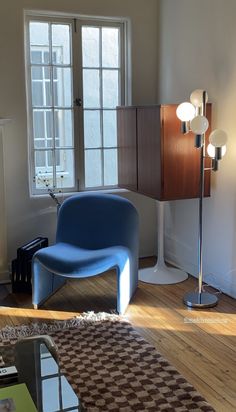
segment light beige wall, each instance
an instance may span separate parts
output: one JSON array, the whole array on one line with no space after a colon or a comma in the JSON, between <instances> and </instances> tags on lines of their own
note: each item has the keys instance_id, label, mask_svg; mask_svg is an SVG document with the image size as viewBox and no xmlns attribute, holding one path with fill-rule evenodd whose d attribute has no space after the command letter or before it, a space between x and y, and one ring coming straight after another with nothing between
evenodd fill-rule
<instances>
[{"instance_id":1,"label":"light beige wall","mask_svg":"<svg viewBox=\"0 0 236 412\"><path fill-rule=\"evenodd\" d=\"M236 152L236 130L235 113L236 91L236 0L161 0L159 19L160 44L159 53L159 93L158 100L163 103L175 103L189 99L190 92L197 88L203 88L207 90L213 106L213 128L223 128L228 134L227 154L220 164L218 173L212 174L212 197L204 200L204 272L206 281L220 287L229 294L236 297ZM169 203L166 236L166 256L186 269L193 273L197 274L197 230L198 208L196 199Z\"/></svg>"},{"instance_id":2,"label":"light beige wall","mask_svg":"<svg viewBox=\"0 0 236 412\"><path fill-rule=\"evenodd\" d=\"M157 62L157 0L148 0L148 8L146 0L45 0L12 0L0 2L0 48L1 54L0 77L0 117L12 117L12 122L7 128L4 149L4 167L6 194L6 212L4 217L7 228L7 238L8 262L14 257L18 246L38 235L46 235L53 241L55 230L56 217L51 198L30 199L28 187L27 150L27 131L24 62L23 31L23 9L29 9L52 10L78 14L126 17L131 18L132 36L132 61L133 67L132 74L133 104L155 103L157 86L156 80ZM133 200L139 210L141 219L141 244L140 250L142 255L152 254L154 249L155 229L155 209L152 200L133 194L125 195ZM4 250L0 249L0 262L2 256L4 261ZM0 172L3 172L3 165L0 164ZM4 235L0 230L0 238ZM0 267L0 272L5 269Z\"/></svg>"}]
</instances>

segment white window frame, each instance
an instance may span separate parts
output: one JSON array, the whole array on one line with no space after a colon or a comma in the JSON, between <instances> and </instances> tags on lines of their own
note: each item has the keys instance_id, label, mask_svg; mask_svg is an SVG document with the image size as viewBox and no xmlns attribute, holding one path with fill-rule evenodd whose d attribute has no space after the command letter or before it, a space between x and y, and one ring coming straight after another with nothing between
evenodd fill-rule
<instances>
[{"instance_id":1,"label":"white window frame","mask_svg":"<svg viewBox=\"0 0 236 412\"><path fill-rule=\"evenodd\" d=\"M123 49L121 52L122 59L121 66L124 86L122 92L122 100L118 103L128 105L132 104L131 97L132 92L131 71L131 26L130 19L121 17L108 17L92 16L76 15L68 13L52 12L29 10L24 10L25 30L25 47L26 77L27 111L28 144L29 182L29 186L30 196L40 196L47 193L47 188L43 189L37 189L33 183L34 169L34 156L32 156L33 135L33 131L31 91L31 82L29 48L29 22L33 20L44 21L54 23L69 23L73 24L74 30L72 30L72 56L74 65L76 58L81 59L81 55L77 56L74 49L78 46L79 35L76 41L73 37L74 31L78 29L78 26L87 24L95 26L122 26L122 35L123 37L121 42ZM106 186L85 188L84 179L84 151L83 136L81 128L83 125L83 110L80 110L80 116L74 115L74 128L77 129L78 136L74 142L75 176L75 186L64 190L64 194L79 191L120 191L116 186ZM81 85L81 79L74 79L73 91L73 99L78 98L78 80ZM81 71L82 74L82 62L80 59ZM81 92L79 97L83 98Z\"/></svg>"},{"instance_id":2,"label":"white window frame","mask_svg":"<svg viewBox=\"0 0 236 412\"><path fill-rule=\"evenodd\" d=\"M42 69L42 79L35 79L31 78L31 85L34 83L38 83L42 82L43 84L43 93L44 107L45 105L45 101L46 89L45 87L46 83L50 83L50 78L45 78L44 76L45 68L47 68L47 66L41 67L43 66L37 65L39 66L34 66ZM47 170L51 167L52 167L52 172L48 174L53 174L53 167L54 166L49 166L48 156L49 152L45 150L45 159L46 167L40 167L40 171L43 173L46 173L46 169ZM45 46L34 46L33 49L36 49L32 51L38 51L42 53L45 51L47 51L47 47ZM47 133L46 121L44 120L44 134L46 141L49 140L53 140L53 137L48 138ZM47 108L46 110L39 107L38 110L39 112L43 110L44 116L44 118L47 111ZM53 90L55 84L61 84L57 82L59 81L57 77L56 82L54 78L53 80L54 84L53 86ZM38 139L33 139L36 140L44 140L41 138L36 138ZM35 108L33 112L37 112L37 108ZM33 113L32 115L32 119L34 117ZM52 109L48 109L49 112ZM33 163L34 163L34 159L32 159ZM56 164L56 167L58 167L58 164ZM34 169L36 169L35 165L34 165ZM33 150L30 152L33 153ZM55 45L54 48L55 50Z\"/></svg>"},{"instance_id":3,"label":"white window frame","mask_svg":"<svg viewBox=\"0 0 236 412\"><path fill-rule=\"evenodd\" d=\"M102 180L104 183L104 155L106 148L103 139L103 110L115 110L112 108L108 108L104 107L102 99L103 89L102 80L102 76L101 74L103 70L113 70L112 68L103 68L101 61L101 49L100 52L100 59L99 66L95 68L84 67L82 60L82 48L81 48L79 56L79 65L81 68L81 77L79 81L78 89L80 90L80 96L84 101L82 77L83 69L99 70L100 76L100 104L99 108L86 108L82 107L79 114L80 137L79 144L81 149L79 154L80 156L78 176L80 176L79 189L86 191L93 191L107 189L114 189L119 186L112 186L104 185L92 187L85 187L85 151L95 150L97 149L101 151L101 156ZM90 19L82 20L82 19L78 21L77 29L79 34L81 36L81 28L87 26L101 29L104 27L119 28L120 55L118 68L115 68L114 70L118 70L119 91L120 93L118 105L125 105L125 82L124 80L125 74L123 58L124 60L124 34L123 32L124 28L122 23L118 22L109 22L89 20ZM101 136L102 142L102 146L95 148L85 149L83 135L83 115L86 110L92 110L99 111L100 115ZM78 39L79 41L78 48L82 43L81 39L79 35ZM117 149L117 145L114 147L109 147L109 149ZM100 33L100 43L101 41L101 31Z\"/></svg>"}]
</instances>

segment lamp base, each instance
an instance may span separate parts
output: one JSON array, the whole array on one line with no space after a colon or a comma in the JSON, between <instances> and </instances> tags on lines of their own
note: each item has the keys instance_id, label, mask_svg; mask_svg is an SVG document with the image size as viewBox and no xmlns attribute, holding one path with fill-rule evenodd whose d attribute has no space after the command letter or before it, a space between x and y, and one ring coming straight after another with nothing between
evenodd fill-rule
<instances>
[{"instance_id":1,"label":"lamp base","mask_svg":"<svg viewBox=\"0 0 236 412\"><path fill-rule=\"evenodd\" d=\"M200 308L208 308L216 306L218 302L218 298L213 294L206 292L198 293L200 292L189 292L184 295L184 296L183 300L185 305L189 307L202 309Z\"/></svg>"},{"instance_id":2,"label":"lamp base","mask_svg":"<svg viewBox=\"0 0 236 412\"><path fill-rule=\"evenodd\" d=\"M163 285L174 284L179 283L184 281L188 278L188 274L185 272L179 269L171 267L167 267L164 263L160 263L158 262L155 266L146 268L139 270L139 280L146 283Z\"/></svg>"}]
</instances>

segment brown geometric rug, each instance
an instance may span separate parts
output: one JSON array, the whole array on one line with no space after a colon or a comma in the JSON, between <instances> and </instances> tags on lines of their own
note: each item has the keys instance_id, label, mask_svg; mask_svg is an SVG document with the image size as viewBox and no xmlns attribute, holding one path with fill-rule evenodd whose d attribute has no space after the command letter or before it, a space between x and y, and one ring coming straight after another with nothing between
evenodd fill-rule
<instances>
[{"instance_id":1,"label":"brown geometric rug","mask_svg":"<svg viewBox=\"0 0 236 412\"><path fill-rule=\"evenodd\" d=\"M57 322L12 328L6 327L0 331L1 346L13 343L20 337L37 334L49 334L54 340L59 350L60 364L63 372L81 400L86 412L129 412L133 411L146 412L156 412L161 411L170 412L201 411L210 412L215 411L204 399L158 352L137 333L127 321L115 315L89 313L67 322Z\"/></svg>"}]
</instances>

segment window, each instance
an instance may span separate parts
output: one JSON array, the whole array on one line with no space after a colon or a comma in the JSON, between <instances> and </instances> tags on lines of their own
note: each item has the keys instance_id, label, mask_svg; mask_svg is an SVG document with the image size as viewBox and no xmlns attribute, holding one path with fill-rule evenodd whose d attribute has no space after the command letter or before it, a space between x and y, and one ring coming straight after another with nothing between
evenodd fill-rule
<instances>
[{"instance_id":1,"label":"window","mask_svg":"<svg viewBox=\"0 0 236 412\"><path fill-rule=\"evenodd\" d=\"M60 19L38 18L28 17L26 45L27 49L27 74L29 149L30 177L30 185L32 194L41 194L49 187L58 190L70 191L117 187L117 147L116 124L116 105L125 104L125 85L124 23L102 22L97 20L85 21L78 19L74 21Z\"/></svg>"}]
</instances>

